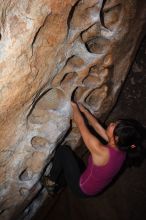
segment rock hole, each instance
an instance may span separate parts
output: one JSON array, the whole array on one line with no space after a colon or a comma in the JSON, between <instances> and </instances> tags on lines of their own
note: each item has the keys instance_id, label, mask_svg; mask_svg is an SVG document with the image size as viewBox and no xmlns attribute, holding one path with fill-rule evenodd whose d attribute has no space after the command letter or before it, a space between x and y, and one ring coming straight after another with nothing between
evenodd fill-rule
<instances>
[{"instance_id":1,"label":"rock hole","mask_svg":"<svg viewBox=\"0 0 146 220\"><path fill-rule=\"evenodd\" d=\"M122 5L121 4L113 5L108 4L111 3L108 0L103 2L103 6L100 14L101 24L106 28L110 30L113 30L116 25L118 22L119 21L122 9Z\"/></svg>"},{"instance_id":2,"label":"rock hole","mask_svg":"<svg viewBox=\"0 0 146 220\"><path fill-rule=\"evenodd\" d=\"M23 170L19 176L19 179L22 181L28 181L32 179L32 175L33 177L31 170L30 172L27 168Z\"/></svg>"},{"instance_id":3,"label":"rock hole","mask_svg":"<svg viewBox=\"0 0 146 220\"><path fill-rule=\"evenodd\" d=\"M98 111L101 106L103 101L104 101L107 96L107 86L103 86L103 87L92 90L85 99L85 103L87 103L90 107L91 105L92 110L94 111Z\"/></svg>"},{"instance_id":4,"label":"rock hole","mask_svg":"<svg viewBox=\"0 0 146 220\"><path fill-rule=\"evenodd\" d=\"M85 97L86 97L88 92L87 88L83 87L78 87L73 91L71 99L76 102L79 101L83 100L84 98Z\"/></svg>"},{"instance_id":5,"label":"rock hole","mask_svg":"<svg viewBox=\"0 0 146 220\"><path fill-rule=\"evenodd\" d=\"M95 38L99 35L100 35L100 26L99 26L96 24L93 25L82 33L81 36L82 39L84 43Z\"/></svg>"},{"instance_id":6,"label":"rock hole","mask_svg":"<svg viewBox=\"0 0 146 220\"><path fill-rule=\"evenodd\" d=\"M99 67L96 66L98 65L96 65L92 66L89 70L89 75L97 76L99 73Z\"/></svg>"},{"instance_id":7,"label":"rock hole","mask_svg":"<svg viewBox=\"0 0 146 220\"><path fill-rule=\"evenodd\" d=\"M97 82L98 78L95 76L89 76L87 77L83 80L83 84L88 88L92 88L90 89L95 88L96 88L98 84L98 80Z\"/></svg>"},{"instance_id":8,"label":"rock hole","mask_svg":"<svg viewBox=\"0 0 146 220\"><path fill-rule=\"evenodd\" d=\"M69 57L66 62L61 72L54 77L51 83L52 86L55 87L59 86L60 84L60 83L66 74L67 73L68 73L72 72L73 68L75 71L75 69L79 69L82 68L83 64L84 66L84 60L77 56L73 55L74 56Z\"/></svg>"},{"instance_id":9,"label":"rock hole","mask_svg":"<svg viewBox=\"0 0 146 220\"><path fill-rule=\"evenodd\" d=\"M77 73L73 72L69 73L68 73L64 75L63 79L62 79L60 84L63 89L65 90L69 90L75 85L77 77L78 76Z\"/></svg>"},{"instance_id":10,"label":"rock hole","mask_svg":"<svg viewBox=\"0 0 146 220\"><path fill-rule=\"evenodd\" d=\"M109 73L109 69L106 68L101 70L100 71L98 75L97 74L95 75L89 75L83 80L83 84L87 87L85 88L88 88L92 89L99 88L105 83L106 83Z\"/></svg>"},{"instance_id":11,"label":"rock hole","mask_svg":"<svg viewBox=\"0 0 146 220\"><path fill-rule=\"evenodd\" d=\"M80 57L76 56L71 56L73 57L69 58L66 65L71 65L73 67L78 68L82 66L83 64L84 66L84 59L83 61Z\"/></svg>"},{"instance_id":12,"label":"rock hole","mask_svg":"<svg viewBox=\"0 0 146 220\"><path fill-rule=\"evenodd\" d=\"M49 144L47 139L43 137L35 136L31 139L31 143L32 147L38 149L39 148L48 147Z\"/></svg>"},{"instance_id":13,"label":"rock hole","mask_svg":"<svg viewBox=\"0 0 146 220\"><path fill-rule=\"evenodd\" d=\"M108 28L105 26L104 17L103 8L104 8L106 0L103 0L102 9L101 7L100 16L100 20L103 27Z\"/></svg>"},{"instance_id":14,"label":"rock hole","mask_svg":"<svg viewBox=\"0 0 146 220\"><path fill-rule=\"evenodd\" d=\"M93 39L88 41L88 42L85 43L86 46L88 51L92 53L99 54L104 54L106 52L107 48L107 47L109 44L109 40L106 39L102 37L97 37Z\"/></svg>"},{"instance_id":15,"label":"rock hole","mask_svg":"<svg viewBox=\"0 0 146 220\"><path fill-rule=\"evenodd\" d=\"M72 93L71 97L71 101L75 101L76 102L78 100L76 96L76 91L80 88L78 87L75 89L74 90Z\"/></svg>"},{"instance_id":16,"label":"rock hole","mask_svg":"<svg viewBox=\"0 0 146 220\"><path fill-rule=\"evenodd\" d=\"M74 13L77 6L80 1L81 0L78 0L72 7L69 13L69 15L67 21L68 31L70 28L70 26Z\"/></svg>"},{"instance_id":17,"label":"rock hole","mask_svg":"<svg viewBox=\"0 0 146 220\"><path fill-rule=\"evenodd\" d=\"M85 101L89 106L94 106L95 103L98 103L99 98L100 100L99 96L100 98L99 94L99 90L97 89L93 90L92 90L86 98Z\"/></svg>"}]
</instances>

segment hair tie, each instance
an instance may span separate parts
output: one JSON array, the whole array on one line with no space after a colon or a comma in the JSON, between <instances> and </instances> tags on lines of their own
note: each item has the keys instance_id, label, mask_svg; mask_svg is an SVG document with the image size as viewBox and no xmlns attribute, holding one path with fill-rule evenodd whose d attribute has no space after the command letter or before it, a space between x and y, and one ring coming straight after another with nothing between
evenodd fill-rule
<instances>
[{"instance_id":1,"label":"hair tie","mask_svg":"<svg viewBox=\"0 0 146 220\"><path fill-rule=\"evenodd\" d=\"M137 147L136 146L135 144L134 144L133 144L130 146L132 149Z\"/></svg>"}]
</instances>

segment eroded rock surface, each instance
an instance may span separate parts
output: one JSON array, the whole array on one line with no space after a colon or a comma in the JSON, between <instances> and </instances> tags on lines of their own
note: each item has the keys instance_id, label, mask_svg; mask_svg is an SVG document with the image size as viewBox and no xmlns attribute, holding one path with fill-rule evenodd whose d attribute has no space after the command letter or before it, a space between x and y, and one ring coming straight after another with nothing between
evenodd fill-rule
<instances>
[{"instance_id":1,"label":"eroded rock surface","mask_svg":"<svg viewBox=\"0 0 146 220\"><path fill-rule=\"evenodd\" d=\"M18 215L25 209L23 217L28 220L33 213L39 206L45 196L45 192L41 188L39 180L49 161L55 147L64 137L70 126L71 109L70 102L71 97L81 102L94 113L98 117L105 115L110 111L116 99L134 56L139 41L142 37L144 30L144 24L146 17L146 4L144 0L140 1L136 0L83 0L66 0L62 1L58 0L13 0L0 0L0 102L0 123L1 127L0 134L1 145L0 150L0 218L5 219L11 219L14 214ZM72 123L72 130L65 140L73 146L78 142L80 136L76 127ZM40 190L41 192L32 205L28 206Z\"/></svg>"}]
</instances>

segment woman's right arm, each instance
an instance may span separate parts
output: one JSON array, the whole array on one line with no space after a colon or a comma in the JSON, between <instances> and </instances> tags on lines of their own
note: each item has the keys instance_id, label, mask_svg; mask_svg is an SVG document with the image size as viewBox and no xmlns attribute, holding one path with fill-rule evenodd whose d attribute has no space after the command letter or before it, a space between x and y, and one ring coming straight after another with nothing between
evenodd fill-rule
<instances>
[{"instance_id":1,"label":"woman's right arm","mask_svg":"<svg viewBox=\"0 0 146 220\"><path fill-rule=\"evenodd\" d=\"M79 108L80 110L85 116L91 125L95 130L104 140L108 142L108 137L106 133L106 131L100 124L94 116L81 104L79 104Z\"/></svg>"}]
</instances>

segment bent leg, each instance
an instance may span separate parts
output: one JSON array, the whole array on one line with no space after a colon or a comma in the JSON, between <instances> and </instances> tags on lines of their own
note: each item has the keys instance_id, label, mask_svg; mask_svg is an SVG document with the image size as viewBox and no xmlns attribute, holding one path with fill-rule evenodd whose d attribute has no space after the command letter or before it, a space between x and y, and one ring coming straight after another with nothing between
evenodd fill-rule
<instances>
[{"instance_id":1,"label":"bent leg","mask_svg":"<svg viewBox=\"0 0 146 220\"><path fill-rule=\"evenodd\" d=\"M80 176L83 171L85 168L85 166L81 159L79 159L71 149L70 147L66 146L60 146L56 151L54 158L53 164L52 168L50 172L50 176L53 181L58 182L60 175L64 174L67 184L72 191L77 194L82 196L84 195L79 186L79 182Z\"/></svg>"}]
</instances>

